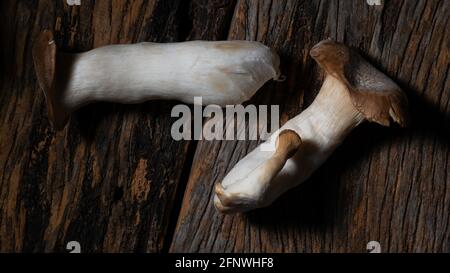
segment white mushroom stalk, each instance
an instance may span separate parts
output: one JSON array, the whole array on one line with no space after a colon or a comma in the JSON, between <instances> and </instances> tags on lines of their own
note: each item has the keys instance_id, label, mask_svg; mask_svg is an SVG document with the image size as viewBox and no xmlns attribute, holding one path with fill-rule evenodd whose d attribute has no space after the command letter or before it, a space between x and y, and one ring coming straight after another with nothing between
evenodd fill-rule
<instances>
[{"instance_id":1,"label":"white mushroom stalk","mask_svg":"<svg viewBox=\"0 0 450 273\"><path fill-rule=\"evenodd\" d=\"M311 175L330 155L343 141L353 128L366 120L372 121L388 126L391 119L403 126L406 119L407 99L399 87L391 80L364 60L360 55L342 44L337 43L330 40L325 40L315 46L311 51L311 55L326 72L325 80L317 96L312 104L300 114L290 120L270 137L266 144L275 140L276 146L275 151L264 151L259 146L237 163L221 182L216 184L215 189L214 204L219 211L226 213L247 211L253 209L268 206L283 193L307 180Z\"/></svg>"},{"instance_id":2,"label":"white mushroom stalk","mask_svg":"<svg viewBox=\"0 0 450 273\"><path fill-rule=\"evenodd\" d=\"M44 31L38 38L33 49L33 55L38 81L46 96L49 118L57 129L63 128L67 121L71 112L84 105L97 101L103 101L130 104L157 99L177 100L187 103L194 103L194 97L202 97L203 103L220 105L239 104L251 98L266 81L279 78L279 56L259 42L241 41L194 41L175 43L142 43L126 45L111 45L76 54L58 52L51 31Z\"/></svg>"}]
</instances>

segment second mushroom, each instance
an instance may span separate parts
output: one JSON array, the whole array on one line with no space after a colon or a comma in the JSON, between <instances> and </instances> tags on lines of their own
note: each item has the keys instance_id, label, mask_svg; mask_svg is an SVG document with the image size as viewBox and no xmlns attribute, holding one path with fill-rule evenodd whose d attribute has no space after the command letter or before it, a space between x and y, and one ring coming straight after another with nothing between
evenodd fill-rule
<instances>
[{"instance_id":1,"label":"second mushroom","mask_svg":"<svg viewBox=\"0 0 450 273\"><path fill-rule=\"evenodd\" d=\"M357 52L342 44L329 40L324 40L313 47L310 52L311 56L325 72L325 79L319 93L312 104L300 114L290 120L270 137L266 144L272 141L276 143L274 151L265 151L258 147L251 152L240 161L236 165L215 188L214 204L219 211L226 213L243 211L268 206L283 193L305 181L322 164L353 129L365 120L378 123L384 126L389 126L392 120L402 126L406 123L408 101L406 97L397 84L362 58Z\"/></svg>"}]
</instances>

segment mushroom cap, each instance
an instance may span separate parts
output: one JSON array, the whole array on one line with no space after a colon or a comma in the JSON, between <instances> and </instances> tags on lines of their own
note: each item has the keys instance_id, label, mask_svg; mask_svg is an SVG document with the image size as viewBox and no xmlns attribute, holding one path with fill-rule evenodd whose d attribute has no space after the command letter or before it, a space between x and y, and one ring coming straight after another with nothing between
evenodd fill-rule
<instances>
[{"instance_id":1,"label":"mushroom cap","mask_svg":"<svg viewBox=\"0 0 450 273\"><path fill-rule=\"evenodd\" d=\"M32 51L33 60L38 81L39 84L44 93L47 105L49 120L56 129L62 129L67 122L68 118L68 113L57 103L56 96L56 76L57 54L57 48L51 31L45 30L39 34L34 43Z\"/></svg>"},{"instance_id":2,"label":"mushroom cap","mask_svg":"<svg viewBox=\"0 0 450 273\"><path fill-rule=\"evenodd\" d=\"M340 80L348 89L352 102L355 107L367 120L378 123L384 126L389 126L391 119L401 126L406 126L407 120L408 104L407 97L398 85L387 76L369 63L354 50L343 44L330 40L323 40L314 46L310 52L311 57L324 69L326 73Z\"/></svg>"}]
</instances>

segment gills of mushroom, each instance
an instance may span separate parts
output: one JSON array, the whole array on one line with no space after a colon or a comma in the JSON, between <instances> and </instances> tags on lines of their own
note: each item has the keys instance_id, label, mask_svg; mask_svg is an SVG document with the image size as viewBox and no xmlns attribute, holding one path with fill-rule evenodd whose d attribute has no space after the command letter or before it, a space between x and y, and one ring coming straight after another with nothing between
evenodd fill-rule
<instances>
[{"instance_id":1,"label":"gills of mushroom","mask_svg":"<svg viewBox=\"0 0 450 273\"><path fill-rule=\"evenodd\" d=\"M237 163L234 167L225 177L222 182L215 185L214 204L219 211L227 213L245 211L270 205L280 195L303 182L322 164L349 133L353 129L365 120L378 123L384 126L390 126L391 120L404 127L406 122L408 103L405 95L399 87L389 78L371 65L356 52L344 45L330 40L326 40L317 44L311 49L310 54L325 72L325 79L321 88L313 103L300 114L291 119L272 135L267 142L276 143L274 151L264 151L259 146Z\"/></svg>"},{"instance_id":2,"label":"gills of mushroom","mask_svg":"<svg viewBox=\"0 0 450 273\"><path fill-rule=\"evenodd\" d=\"M216 104L222 106L241 103L249 99L267 80L279 78L279 56L260 42L240 41L194 41L175 43L142 43L127 45L109 45L78 54L71 54L59 52L56 47L52 32L44 31L38 37L33 47L33 58L38 81L45 94L49 118L56 129L62 129L67 122L71 112L82 106L95 101L104 101L130 104L155 99L164 99L177 100L187 103L194 103L194 96L201 97L204 104Z\"/></svg>"}]
</instances>

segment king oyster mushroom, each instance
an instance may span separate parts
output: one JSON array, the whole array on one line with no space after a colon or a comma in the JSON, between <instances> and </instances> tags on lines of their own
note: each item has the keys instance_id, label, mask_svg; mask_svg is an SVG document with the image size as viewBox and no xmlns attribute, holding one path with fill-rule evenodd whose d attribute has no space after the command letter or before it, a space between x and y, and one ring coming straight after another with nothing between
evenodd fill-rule
<instances>
[{"instance_id":1,"label":"king oyster mushroom","mask_svg":"<svg viewBox=\"0 0 450 273\"><path fill-rule=\"evenodd\" d=\"M305 181L330 155L353 129L364 121L376 122L384 126L389 126L392 120L402 126L406 125L408 103L405 95L398 85L387 76L371 65L356 52L343 44L328 40L324 40L313 47L309 53L325 72L325 79L321 88L313 103L301 113L287 122L269 138L267 142L261 145L266 145L270 142L276 143L276 148L271 151L265 150L258 147L238 162L234 167L225 177L222 182L215 185L214 204L219 211L227 213L243 211L268 206L283 193Z\"/></svg>"},{"instance_id":2,"label":"king oyster mushroom","mask_svg":"<svg viewBox=\"0 0 450 273\"><path fill-rule=\"evenodd\" d=\"M33 47L33 58L38 81L46 97L49 118L55 129L62 129L67 122L71 113L78 108L92 102L103 101L131 104L156 99L178 100L187 103L194 103L194 97L202 97L203 104L214 104L222 106L241 103L251 98L266 81L280 77L278 55L259 42L243 41L193 41L174 43L152 43L148 42L125 45L111 45L98 48L83 53L73 54L58 51L51 31L44 31L38 37Z\"/></svg>"}]
</instances>

